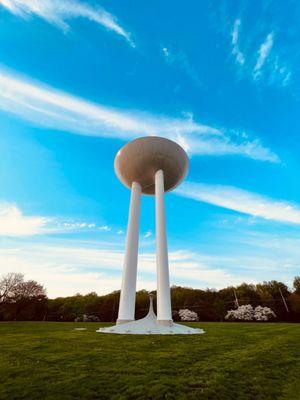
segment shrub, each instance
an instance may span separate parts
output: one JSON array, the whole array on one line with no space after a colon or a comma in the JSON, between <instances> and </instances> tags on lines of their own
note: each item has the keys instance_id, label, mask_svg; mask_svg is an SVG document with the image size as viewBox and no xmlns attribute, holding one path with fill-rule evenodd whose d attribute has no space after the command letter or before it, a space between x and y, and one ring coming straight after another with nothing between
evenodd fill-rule
<instances>
[{"instance_id":1,"label":"shrub","mask_svg":"<svg viewBox=\"0 0 300 400\"><path fill-rule=\"evenodd\" d=\"M256 321L267 321L273 318L277 318L275 314L270 308L266 307L258 306L254 309L253 308L249 303L248 305L244 305L240 306L235 310L229 310L226 315L225 318L227 320L251 321L255 320Z\"/></svg>"},{"instance_id":2,"label":"shrub","mask_svg":"<svg viewBox=\"0 0 300 400\"><path fill-rule=\"evenodd\" d=\"M198 315L197 313L192 311L188 309L180 309L178 313L181 319L181 321L197 321L199 320Z\"/></svg>"},{"instance_id":3,"label":"shrub","mask_svg":"<svg viewBox=\"0 0 300 400\"><path fill-rule=\"evenodd\" d=\"M269 308L267 307L257 306L254 311L254 319L258 321L267 321L271 319L276 318L276 314Z\"/></svg>"}]
</instances>

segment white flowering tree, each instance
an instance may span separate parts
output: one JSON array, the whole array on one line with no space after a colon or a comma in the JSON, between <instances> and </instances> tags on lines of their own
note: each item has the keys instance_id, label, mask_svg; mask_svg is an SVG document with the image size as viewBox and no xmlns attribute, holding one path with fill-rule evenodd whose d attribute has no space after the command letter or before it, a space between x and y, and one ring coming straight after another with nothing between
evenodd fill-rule
<instances>
[{"instance_id":1,"label":"white flowering tree","mask_svg":"<svg viewBox=\"0 0 300 400\"><path fill-rule=\"evenodd\" d=\"M197 321L199 320L198 315L197 313L188 309L180 309L178 313L181 319L181 321Z\"/></svg>"},{"instance_id":2,"label":"white flowering tree","mask_svg":"<svg viewBox=\"0 0 300 400\"><path fill-rule=\"evenodd\" d=\"M226 320L235 320L248 321L252 321L253 319L254 314L254 310L252 306L248 304L249 305L243 305L234 310L230 310L228 311L226 316L225 317Z\"/></svg>"},{"instance_id":3,"label":"white flowering tree","mask_svg":"<svg viewBox=\"0 0 300 400\"><path fill-rule=\"evenodd\" d=\"M257 306L254 311L254 319L258 321L268 321L271 319L275 319L276 317L276 315L271 309L267 307Z\"/></svg>"},{"instance_id":4,"label":"white flowering tree","mask_svg":"<svg viewBox=\"0 0 300 400\"><path fill-rule=\"evenodd\" d=\"M250 304L246 305L243 305L234 310L230 310L228 311L226 316L225 317L226 320L237 321L235 320L244 321L268 321L271 319L276 318L275 314L270 308L266 307L258 306L254 309Z\"/></svg>"}]
</instances>

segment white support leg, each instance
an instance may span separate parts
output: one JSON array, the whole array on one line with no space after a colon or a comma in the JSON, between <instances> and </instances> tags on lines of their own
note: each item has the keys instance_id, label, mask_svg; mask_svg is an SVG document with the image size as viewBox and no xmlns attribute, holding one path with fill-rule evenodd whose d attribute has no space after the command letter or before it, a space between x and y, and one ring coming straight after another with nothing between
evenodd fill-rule
<instances>
[{"instance_id":1,"label":"white support leg","mask_svg":"<svg viewBox=\"0 0 300 400\"><path fill-rule=\"evenodd\" d=\"M171 300L169 276L168 255L165 218L164 197L164 175L162 170L158 170L155 175L155 206L156 228L156 247L157 269L157 323L161 325L170 326L173 324L172 317Z\"/></svg>"},{"instance_id":2,"label":"white support leg","mask_svg":"<svg viewBox=\"0 0 300 400\"><path fill-rule=\"evenodd\" d=\"M139 183L133 181L132 186L130 204L125 251L123 270L122 284L120 298L118 315L117 324L125 323L135 319L135 306L136 288L137 272L138 250L139 228L140 209L141 187Z\"/></svg>"}]
</instances>

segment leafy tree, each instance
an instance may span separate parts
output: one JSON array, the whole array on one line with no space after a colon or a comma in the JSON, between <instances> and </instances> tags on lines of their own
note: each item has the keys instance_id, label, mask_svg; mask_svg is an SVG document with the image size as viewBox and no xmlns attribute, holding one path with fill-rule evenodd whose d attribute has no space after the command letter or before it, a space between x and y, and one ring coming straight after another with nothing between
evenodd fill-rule
<instances>
[{"instance_id":1,"label":"leafy tree","mask_svg":"<svg viewBox=\"0 0 300 400\"><path fill-rule=\"evenodd\" d=\"M46 291L42 285L33 280L22 282L21 282L15 286L13 294L13 297L14 301L20 301L25 300L27 301L31 299L42 299L46 297Z\"/></svg>"},{"instance_id":2,"label":"leafy tree","mask_svg":"<svg viewBox=\"0 0 300 400\"><path fill-rule=\"evenodd\" d=\"M86 295L77 294L65 298L47 299L45 289L38 283L34 281L24 281L23 274L9 274L0 279L0 319L10 320L15 319L34 320L73 321L78 317L81 321L84 315L93 315L103 321L114 322L117 318L120 292L116 291L108 294L100 296L93 292ZM294 290L292 294L285 284L274 280L254 285L244 283L236 287L230 286L219 291L210 289L202 290L176 286L171 287L171 292L174 320L180 318L177 312L181 309L188 309L198 314L199 321L223 321L228 310L236 308L234 291L236 292L240 306L249 304L254 308L258 306L268 307L275 311L278 320L300 321L300 277L296 277L294 281ZM136 293L136 319L143 318L147 313L149 305L148 291L142 290ZM290 312L286 310L282 297L284 297Z\"/></svg>"},{"instance_id":3,"label":"leafy tree","mask_svg":"<svg viewBox=\"0 0 300 400\"><path fill-rule=\"evenodd\" d=\"M32 280L21 282L15 287L13 297L11 301L14 311L15 316L15 320L31 320L44 319L46 313L47 301L46 291L42 285Z\"/></svg>"},{"instance_id":4,"label":"leafy tree","mask_svg":"<svg viewBox=\"0 0 300 400\"><path fill-rule=\"evenodd\" d=\"M236 292L240 305L244 304L248 304L250 303L253 305L258 305L259 301L258 294L257 296L256 286L252 284L243 283L236 288Z\"/></svg>"},{"instance_id":5,"label":"leafy tree","mask_svg":"<svg viewBox=\"0 0 300 400\"><path fill-rule=\"evenodd\" d=\"M294 279L293 284L293 286L295 294L300 295L300 276L296 276Z\"/></svg>"},{"instance_id":6,"label":"leafy tree","mask_svg":"<svg viewBox=\"0 0 300 400\"><path fill-rule=\"evenodd\" d=\"M47 310L47 301L46 292L43 286L32 280L28 281L24 281L24 276L21 274L11 273L2 277L0 281L0 302L1 306L0 311L0 319L29 320L43 319L45 317Z\"/></svg>"}]
</instances>

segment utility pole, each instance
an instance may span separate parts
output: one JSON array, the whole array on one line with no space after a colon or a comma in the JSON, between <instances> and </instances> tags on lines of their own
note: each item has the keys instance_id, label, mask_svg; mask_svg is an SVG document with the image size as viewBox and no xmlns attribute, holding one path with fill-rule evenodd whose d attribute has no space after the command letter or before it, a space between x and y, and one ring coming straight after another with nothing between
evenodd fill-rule
<instances>
[{"instance_id":1,"label":"utility pole","mask_svg":"<svg viewBox=\"0 0 300 400\"><path fill-rule=\"evenodd\" d=\"M279 291L283 302L288 313L289 313L289 309L287 305L286 301L282 293L280 286L279 287Z\"/></svg>"},{"instance_id":2,"label":"utility pole","mask_svg":"<svg viewBox=\"0 0 300 400\"><path fill-rule=\"evenodd\" d=\"M238 309L239 305L239 304L236 292L235 288L233 288L233 290L235 298L235 304Z\"/></svg>"}]
</instances>

